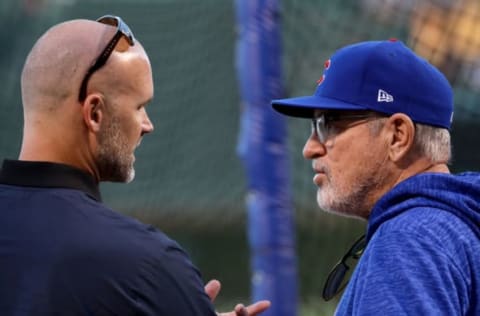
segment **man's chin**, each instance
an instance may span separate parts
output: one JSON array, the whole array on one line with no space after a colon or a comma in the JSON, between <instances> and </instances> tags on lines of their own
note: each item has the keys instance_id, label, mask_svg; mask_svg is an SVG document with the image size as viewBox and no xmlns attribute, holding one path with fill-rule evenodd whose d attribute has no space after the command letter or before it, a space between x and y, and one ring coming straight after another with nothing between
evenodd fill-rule
<instances>
[{"instance_id":1,"label":"man's chin","mask_svg":"<svg viewBox=\"0 0 480 316\"><path fill-rule=\"evenodd\" d=\"M356 213L355 207L347 207L344 205L335 205L335 199L330 199L322 193L318 192L317 195L317 203L320 209L328 213L351 218L359 217Z\"/></svg>"},{"instance_id":2,"label":"man's chin","mask_svg":"<svg viewBox=\"0 0 480 316\"><path fill-rule=\"evenodd\" d=\"M135 177L135 169L132 168L128 174L126 180L123 182L128 183L129 183L133 181Z\"/></svg>"},{"instance_id":3,"label":"man's chin","mask_svg":"<svg viewBox=\"0 0 480 316\"><path fill-rule=\"evenodd\" d=\"M133 181L135 177L135 171L132 167L131 169L125 172L112 174L103 176L100 181L110 182L125 183L129 183Z\"/></svg>"},{"instance_id":4,"label":"man's chin","mask_svg":"<svg viewBox=\"0 0 480 316\"><path fill-rule=\"evenodd\" d=\"M133 181L135 177L135 170L132 166L127 172L125 172L117 182L129 183Z\"/></svg>"}]
</instances>

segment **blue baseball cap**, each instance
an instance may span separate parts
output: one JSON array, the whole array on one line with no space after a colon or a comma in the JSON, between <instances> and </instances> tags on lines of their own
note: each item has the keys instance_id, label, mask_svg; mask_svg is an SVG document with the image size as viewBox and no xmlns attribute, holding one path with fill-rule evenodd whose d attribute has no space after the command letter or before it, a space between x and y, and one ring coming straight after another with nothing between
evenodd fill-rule
<instances>
[{"instance_id":1,"label":"blue baseball cap","mask_svg":"<svg viewBox=\"0 0 480 316\"><path fill-rule=\"evenodd\" d=\"M323 76L317 81L318 85L314 95L283 99L273 100L272 105L275 110L283 114L296 117L312 118L314 110L318 109L333 110L370 110L390 115L396 113L403 113L407 115L415 122L449 129L453 118L453 94L452 89L448 81L442 73L424 59L418 56L400 41L393 39L384 41L372 41L362 42L341 48L325 62Z\"/></svg>"}]
</instances>

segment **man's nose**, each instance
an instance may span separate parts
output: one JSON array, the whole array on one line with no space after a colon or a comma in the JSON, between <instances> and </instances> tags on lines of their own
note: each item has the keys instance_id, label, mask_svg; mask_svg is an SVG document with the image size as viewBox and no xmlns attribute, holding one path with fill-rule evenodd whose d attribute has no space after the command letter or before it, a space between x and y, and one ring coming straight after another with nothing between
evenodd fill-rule
<instances>
[{"instance_id":1,"label":"man's nose","mask_svg":"<svg viewBox=\"0 0 480 316\"><path fill-rule=\"evenodd\" d=\"M325 144L321 143L317 135L312 131L311 135L310 136L307 140L304 146L303 151L303 155L305 159L309 159L310 160L324 156L326 153L326 149Z\"/></svg>"}]
</instances>

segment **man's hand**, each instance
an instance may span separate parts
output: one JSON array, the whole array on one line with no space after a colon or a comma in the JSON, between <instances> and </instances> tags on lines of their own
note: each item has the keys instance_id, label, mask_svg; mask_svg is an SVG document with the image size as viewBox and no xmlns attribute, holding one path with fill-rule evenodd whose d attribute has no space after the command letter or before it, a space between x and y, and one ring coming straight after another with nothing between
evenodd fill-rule
<instances>
[{"instance_id":1,"label":"man's hand","mask_svg":"<svg viewBox=\"0 0 480 316\"><path fill-rule=\"evenodd\" d=\"M237 304L232 312L224 313L217 313L218 316L254 316L258 315L270 307L270 301L264 300L250 305L246 307L242 304ZM221 288L221 283L217 280L210 280L205 286L205 291L210 298L212 302L213 302L219 293Z\"/></svg>"}]
</instances>

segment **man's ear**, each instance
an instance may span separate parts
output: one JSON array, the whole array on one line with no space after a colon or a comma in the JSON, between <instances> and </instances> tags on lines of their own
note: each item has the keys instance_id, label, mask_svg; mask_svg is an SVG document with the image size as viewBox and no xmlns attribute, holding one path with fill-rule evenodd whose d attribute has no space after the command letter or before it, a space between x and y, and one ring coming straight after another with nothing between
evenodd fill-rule
<instances>
[{"instance_id":1,"label":"man's ear","mask_svg":"<svg viewBox=\"0 0 480 316\"><path fill-rule=\"evenodd\" d=\"M412 148L414 143L415 131L415 126L412 120L406 115L402 113L396 113L389 117L387 124L390 137L389 138L389 156L392 161L397 162L407 157Z\"/></svg>"},{"instance_id":2,"label":"man's ear","mask_svg":"<svg viewBox=\"0 0 480 316\"><path fill-rule=\"evenodd\" d=\"M89 94L82 104L83 108L83 118L86 125L89 130L95 133L99 131L102 123L105 107L104 99L102 96L95 94Z\"/></svg>"}]
</instances>

